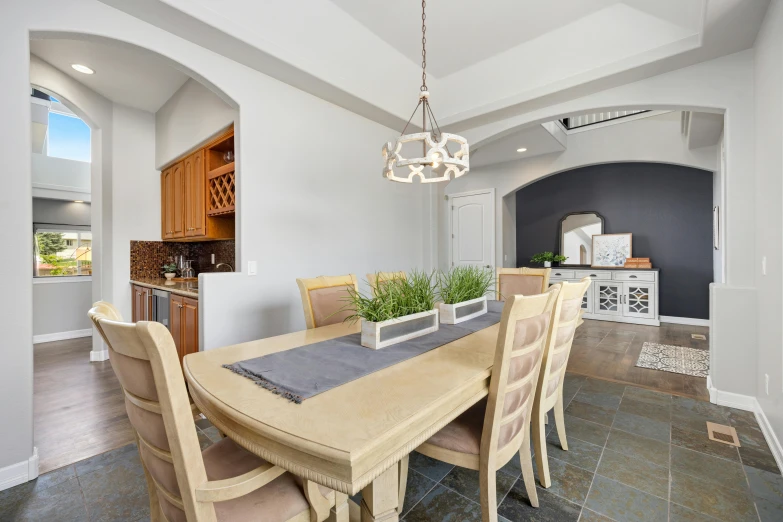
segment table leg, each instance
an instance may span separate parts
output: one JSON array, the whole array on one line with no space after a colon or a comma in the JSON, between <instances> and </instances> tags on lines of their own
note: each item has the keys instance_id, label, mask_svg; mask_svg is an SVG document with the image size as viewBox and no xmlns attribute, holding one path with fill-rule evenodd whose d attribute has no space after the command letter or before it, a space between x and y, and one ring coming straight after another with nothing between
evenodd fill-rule
<instances>
[{"instance_id":1,"label":"table leg","mask_svg":"<svg viewBox=\"0 0 783 522\"><path fill-rule=\"evenodd\" d=\"M394 465L379 476L369 485L362 489L361 522L398 522L399 516L397 509L399 504L399 465Z\"/></svg>"},{"instance_id":2,"label":"table leg","mask_svg":"<svg viewBox=\"0 0 783 522\"><path fill-rule=\"evenodd\" d=\"M335 491L335 505L331 508L329 516L326 522L349 522L349 513L348 498L347 494Z\"/></svg>"}]
</instances>

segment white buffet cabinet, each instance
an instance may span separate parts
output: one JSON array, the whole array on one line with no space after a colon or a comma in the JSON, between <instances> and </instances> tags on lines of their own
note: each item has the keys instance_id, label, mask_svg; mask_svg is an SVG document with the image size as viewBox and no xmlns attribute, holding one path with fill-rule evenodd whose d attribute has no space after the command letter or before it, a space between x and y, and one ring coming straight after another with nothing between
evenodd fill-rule
<instances>
[{"instance_id":1,"label":"white buffet cabinet","mask_svg":"<svg viewBox=\"0 0 783 522\"><path fill-rule=\"evenodd\" d=\"M658 269L639 270L629 269L610 269L557 267L552 269L550 277L550 285L563 281L576 282L587 276L591 277L592 283L583 300L582 307L585 319L601 320L659 326L660 322L658 306Z\"/></svg>"}]
</instances>

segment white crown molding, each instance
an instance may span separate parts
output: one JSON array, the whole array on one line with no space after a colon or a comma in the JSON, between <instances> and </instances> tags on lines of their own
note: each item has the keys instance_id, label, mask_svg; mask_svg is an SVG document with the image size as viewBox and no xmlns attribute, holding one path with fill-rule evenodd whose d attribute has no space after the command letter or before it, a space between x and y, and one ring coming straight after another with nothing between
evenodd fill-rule
<instances>
[{"instance_id":1,"label":"white crown molding","mask_svg":"<svg viewBox=\"0 0 783 522\"><path fill-rule=\"evenodd\" d=\"M33 336L33 343L36 344L77 338L90 337L92 334L92 328L88 329L69 331L37 335Z\"/></svg>"},{"instance_id":2,"label":"white crown molding","mask_svg":"<svg viewBox=\"0 0 783 522\"><path fill-rule=\"evenodd\" d=\"M34 447L32 456L28 459L24 461L10 465L0 469L0 491L22 484L28 481L38 478L39 461L37 449L38 448Z\"/></svg>"}]
</instances>

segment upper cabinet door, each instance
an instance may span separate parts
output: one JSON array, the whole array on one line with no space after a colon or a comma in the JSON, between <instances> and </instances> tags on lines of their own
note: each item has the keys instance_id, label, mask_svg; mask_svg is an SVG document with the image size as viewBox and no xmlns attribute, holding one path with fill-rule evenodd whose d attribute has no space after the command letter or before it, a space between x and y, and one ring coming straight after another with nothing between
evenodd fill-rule
<instances>
[{"instance_id":1,"label":"upper cabinet door","mask_svg":"<svg viewBox=\"0 0 783 522\"><path fill-rule=\"evenodd\" d=\"M184 215L184 161L173 165L171 174L172 184L168 207L170 207L172 213L171 222L172 220L171 238L181 238L185 236Z\"/></svg>"},{"instance_id":2,"label":"upper cabinet door","mask_svg":"<svg viewBox=\"0 0 783 522\"><path fill-rule=\"evenodd\" d=\"M172 181L172 173L173 167L161 171L161 235L162 239L171 239L173 232L173 207L172 192L173 188Z\"/></svg>"},{"instance_id":3,"label":"upper cabinet door","mask_svg":"<svg viewBox=\"0 0 783 522\"><path fill-rule=\"evenodd\" d=\"M184 191L185 197L184 201L185 215L185 237L195 237L206 236L206 225L205 172L204 151L201 150L184 160Z\"/></svg>"}]
</instances>

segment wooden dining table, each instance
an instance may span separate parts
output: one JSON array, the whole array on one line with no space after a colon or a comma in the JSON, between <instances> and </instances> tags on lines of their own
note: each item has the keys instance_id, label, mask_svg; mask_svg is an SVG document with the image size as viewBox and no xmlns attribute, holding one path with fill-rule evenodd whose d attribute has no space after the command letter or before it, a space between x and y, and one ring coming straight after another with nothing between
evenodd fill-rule
<instances>
[{"instance_id":1,"label":"wooden dining table","mask_svg":"<svg viewBox=\"0 0 783 522\"><path fill-rule=\"evenodd\" d=\"M415 357L321 393L296 404L259 386L248 379L221 366L358 332L360 326L342 323L190 354L184 358L183 368L194 402L216 427L250 452L303 478L335 490L337 500L330 514L330 521L343 522L348 516L347 496L362 492L361 522L397 521L402 508L400 499L407 477L400 477L398 463L432 435L488 394L499 325L489 327Z\"/></svg>"}]
</instances>

